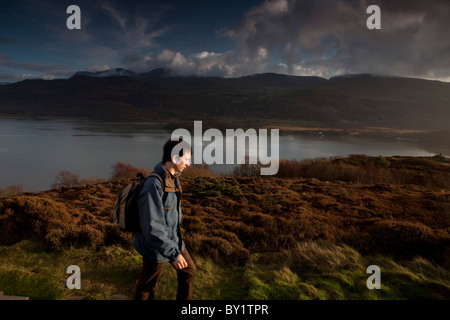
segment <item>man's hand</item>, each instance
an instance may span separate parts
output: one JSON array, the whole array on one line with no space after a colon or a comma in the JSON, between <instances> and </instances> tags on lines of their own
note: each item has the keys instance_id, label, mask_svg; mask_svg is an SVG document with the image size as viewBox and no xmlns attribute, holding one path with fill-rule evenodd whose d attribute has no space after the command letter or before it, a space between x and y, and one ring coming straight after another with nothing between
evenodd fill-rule
<instances>
[{"instance_id":1,"label":"man's hand","mask_svg":"<svg viewBox=\"0 0 450 320\"><path fill-rule=\"evenodd\" d=\"M186 261L182 255L180 254L176 261L175 261L172 263L175 268L178 269L182 269L188 266L187 262Z\"/></svg>"}]
</instances>

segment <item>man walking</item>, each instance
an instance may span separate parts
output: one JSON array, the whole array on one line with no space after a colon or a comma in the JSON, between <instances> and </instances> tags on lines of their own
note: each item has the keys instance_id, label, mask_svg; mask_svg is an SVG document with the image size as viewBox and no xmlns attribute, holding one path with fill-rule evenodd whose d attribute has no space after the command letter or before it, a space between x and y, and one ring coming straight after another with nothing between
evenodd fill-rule
<instances>
[{"instance_id":1,"label":"man walking","mask_svg":"<svg viewBox=\"0 0 450 320\"><path fill-rule=\"evenodd\" d=\"M159 279L167 262L171 262L177 273L178 285L177 300L188 300L192 298L194 280L196 275L196 267L187 250L181 234L180 227L182 215L180 197L183 190L177 178L185 168L189 166L192 150L189 144L180 139L175 141L169 140L164 144L162 162L156 165L153 172L160 176L162 181L152 175L145 182L142 188L139 199L139 214L141 225L141 229L134 242L134 247L143 257L143 267L136 285L135 300L152 300L157 289Z\"/></svg>"}]
</instances>

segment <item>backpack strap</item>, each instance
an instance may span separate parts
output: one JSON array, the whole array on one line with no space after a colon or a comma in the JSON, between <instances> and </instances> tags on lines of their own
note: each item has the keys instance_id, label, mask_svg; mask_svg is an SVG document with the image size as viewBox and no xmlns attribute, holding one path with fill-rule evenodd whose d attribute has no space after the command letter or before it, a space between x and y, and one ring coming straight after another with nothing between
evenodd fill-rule
<instances>
[{"instance_id":1,"label":"backpack strap","mask_svg":"<svg viewBox=\"0 0 450 320\"><path fill-rule=\"evenodd\" d=\"M148 178L152 176L156 177L160 182L162 186L163 193L165 193L165 180L158 174L154 172L152 172L148 177Z\"/></svg>"}]
</instances>

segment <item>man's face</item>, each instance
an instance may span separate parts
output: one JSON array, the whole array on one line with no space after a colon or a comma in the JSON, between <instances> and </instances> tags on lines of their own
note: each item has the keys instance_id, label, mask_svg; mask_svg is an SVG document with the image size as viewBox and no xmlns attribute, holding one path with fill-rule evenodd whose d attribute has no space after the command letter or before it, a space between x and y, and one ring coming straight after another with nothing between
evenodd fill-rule
<instances>
[{"instance_id":1,"label":"man's face","mask_svg":"<svg viewBox=\"0 0 450 320\"><path fill-rule=\"evenodd\" d=\"M175 169L176 171L181 173L185 168L190 166L191 153L186 151L182 157L176 156L174 158L173 162L175 165Z\"/></svg>"}]
</instances>

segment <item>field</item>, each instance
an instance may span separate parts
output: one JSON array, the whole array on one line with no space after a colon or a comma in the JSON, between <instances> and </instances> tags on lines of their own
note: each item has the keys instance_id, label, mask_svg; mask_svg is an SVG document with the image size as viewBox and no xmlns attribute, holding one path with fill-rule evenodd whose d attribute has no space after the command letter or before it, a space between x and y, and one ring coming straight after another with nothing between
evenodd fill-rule
<instances>
[{"instance_id":1,"label":"field","mask_svg":"<svg viewBox=\"0 0 450 320\"><path fill-rule=\"evenodd\" d=\"M186 244L197 265L198 271L194 299L202 300L237 299L334 299L450 299L450 164L445 157L371 157L355 155L348 158L282 161L277 177L263 178L254 175L255 167L243 166L232 176L219 176L204 168L192 168L183 175L183 233ZM7 295L21 295L36 299L132 299L142 260L131 246L133 235L119 231L113 226L110 212L118 192L127 184L134 168L116 165L112 180L70 183L67 187L61 179L54 189L36 194L20 192L20 188L1 190L0 209L0 289ZM176 273L167 265L155 298L162 300L174 299L176 292ZM81 270L81 290L69 290L66 286L68 265L78 265ZM367 289L367 267L377 265L381 271L381 289Z\"/></svg>"}]
</instances>

